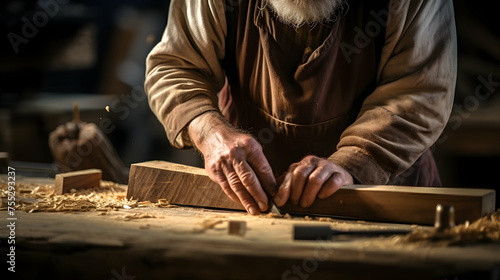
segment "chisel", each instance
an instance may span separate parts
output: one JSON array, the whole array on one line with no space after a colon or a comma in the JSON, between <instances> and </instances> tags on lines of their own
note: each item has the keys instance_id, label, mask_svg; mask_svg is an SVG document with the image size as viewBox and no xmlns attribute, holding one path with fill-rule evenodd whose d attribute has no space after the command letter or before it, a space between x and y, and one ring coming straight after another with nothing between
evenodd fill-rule
<instances>
[{"instance_id":1,"label":"chisel","mask_svg":"<svg viewBox=\"0 0 500 280\"><path fill-rule=\"evenodd\" d=\"M357 231L343 230L334 230L329 227L331 226L316 226L294 225L294 233L293 240L330 240L332 237L337 236L349 235L350 236L385 236L401 234L408 234L411 230L398 229L378 230L361 230Z\"/></svg>"}]
</instances>

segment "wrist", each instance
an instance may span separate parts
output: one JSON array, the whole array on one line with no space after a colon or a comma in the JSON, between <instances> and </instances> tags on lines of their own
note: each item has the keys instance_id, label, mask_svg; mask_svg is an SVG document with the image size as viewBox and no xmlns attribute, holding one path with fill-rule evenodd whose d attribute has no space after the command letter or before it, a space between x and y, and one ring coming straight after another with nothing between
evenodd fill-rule
<instances>
[{"instance_id":1,"label":"wrist","mask_svg":"<svg viewBox=\"0 0 500 280\"><path fill-rule=\"evenodd\" d=\"M188 134L192 142L199 151L203 154L205 154L205 149L206 143L211 142L210 138L214 136L216 132L230 128L230 125L226 122L224 118L219 112L215 111L208 111L198 116L191 121L187 128Z\"/></svg>"}]
</instances>

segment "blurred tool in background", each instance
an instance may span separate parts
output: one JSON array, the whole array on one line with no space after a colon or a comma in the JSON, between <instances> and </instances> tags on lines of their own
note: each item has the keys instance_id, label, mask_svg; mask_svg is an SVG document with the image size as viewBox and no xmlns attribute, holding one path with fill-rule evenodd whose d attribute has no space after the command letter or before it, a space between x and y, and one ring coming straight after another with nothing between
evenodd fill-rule
<instances>
[{"instance_id":1,"label":"blurred tool in background","mask_svg":"<svg viewBox=\"0 0 500 280\"><path fill-rule=\"evenodd\" d=\"M82 122L80 120L77 103L74 106L74 117L73 121L59 126L49 135L49 146L56 163L59 172L64 172L81 170L95 168L102 170L102 179L112 181L119 183L126 184L128 180L127 176L124 171L125 167L109 140L95 124Z\"/></svg>"}]
</instances>

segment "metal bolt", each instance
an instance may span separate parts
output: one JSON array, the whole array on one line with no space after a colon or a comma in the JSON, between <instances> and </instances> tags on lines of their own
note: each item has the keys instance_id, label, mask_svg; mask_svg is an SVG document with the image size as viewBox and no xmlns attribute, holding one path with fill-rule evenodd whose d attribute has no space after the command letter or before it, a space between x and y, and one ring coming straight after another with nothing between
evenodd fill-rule
<instances>
[{"instance_id":1,"label":"metal bolt","mask_svg":"<svg viewBox=\"0 0 500 280\"><path fill-rule=\"evenodd\" d=\"M450 205L443 205L440 204L436 205L436 211L435 222L434 227L440 231L442 231L446 229L451 228L455 226L455 214L454 207Z\"/></svg>"}]
</instances>

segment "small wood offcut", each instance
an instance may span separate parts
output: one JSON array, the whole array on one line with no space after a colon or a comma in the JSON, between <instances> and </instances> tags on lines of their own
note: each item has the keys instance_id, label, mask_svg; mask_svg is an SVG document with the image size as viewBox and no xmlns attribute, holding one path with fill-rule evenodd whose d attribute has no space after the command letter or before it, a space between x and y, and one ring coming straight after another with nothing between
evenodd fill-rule
<instances>
[{"instance_id":1,"label":"small wood offcut","mask_svg":"<svg viewBox=\"0 0 500 280\"><path fill-rule=\"evenodd\" d=\"M98 169L87 169L85 170L77 171L62 173L56 175L55 182L54 193L57 195L61 195L69 192L73 189L94 188L98 187L102 177L102 171Z\"/></svg>"}]
</instances>

